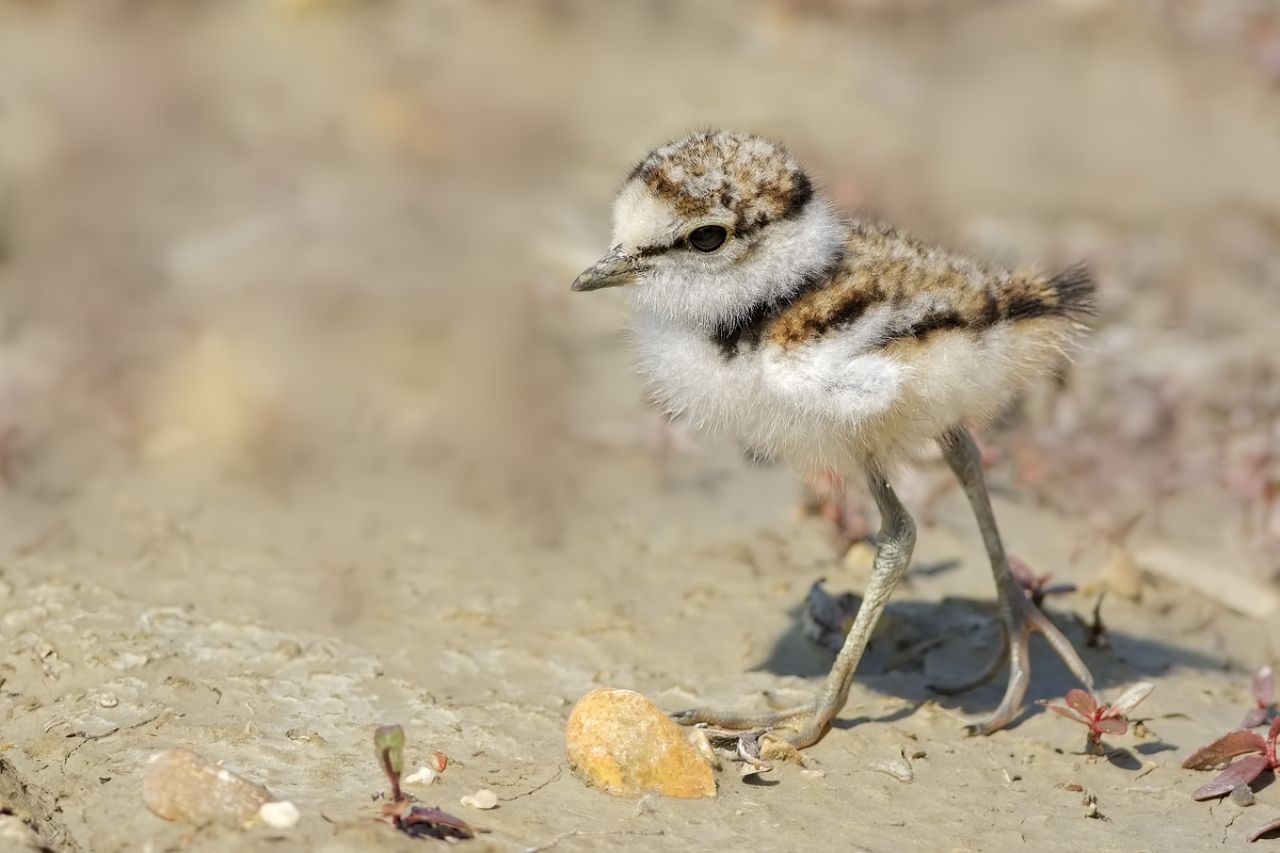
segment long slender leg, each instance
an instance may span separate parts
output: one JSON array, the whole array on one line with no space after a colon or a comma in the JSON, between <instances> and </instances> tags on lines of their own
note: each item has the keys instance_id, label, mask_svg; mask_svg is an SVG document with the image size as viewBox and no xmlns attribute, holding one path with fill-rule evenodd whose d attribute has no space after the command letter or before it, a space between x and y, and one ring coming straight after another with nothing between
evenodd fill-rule
<instances>
[{"instance_id":1,"label":"long slender leg","mask_svg":"<svg viewBox=\"0 0 1280 853\"><path fill-rule=\"evenodd\" d=\"M1092 691L1093 677L1068 640L1027 597L1011 572L988 496L980 453L969 431L957 426L939 438L943 454L966 493L976 518L991 564L996 584L999 608L1005 635L1001 657L1007 652L1010 664L1010 677L1004 697L995 711L974 729L987 735L1009 723L1020 708L1029 682L1029 640L1031 633L1039 631L1080 681ZM989 668L969 686L993 676L1001 659L997 658L996 665ZM955 691L957 686L952 685L947 692Z\"/></svg>"},{"instance_id":2,"label":"long slender leg","mask_svg":"<svg viewBox=\"0 0 1280 853\"><path fill-rule=\"evenodd\" d=\"M882 528L879 535L872 573L859 611L820 693L814 703L778 712L755 715L717 712L701 709L678 712L672 715L677 722L688 725L702 723L733 730L765 728L799 748L811 745L823 736L846 703L854 674L876 625L894 589L905 574L915 542L915 525L883 474L874 466L868 473L868 484L882 516Z\"/></svg>"}]
</instances>

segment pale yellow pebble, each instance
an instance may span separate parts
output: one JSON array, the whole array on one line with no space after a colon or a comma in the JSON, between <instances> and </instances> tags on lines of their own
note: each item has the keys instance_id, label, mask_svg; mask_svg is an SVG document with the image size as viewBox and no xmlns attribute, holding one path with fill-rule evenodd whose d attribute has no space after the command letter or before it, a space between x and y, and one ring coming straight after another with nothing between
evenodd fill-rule
<instances>
[{"instance_id":1,"label":"pale yellow pebble","mask_svg":"<svg viewBox=\"0 0 1280 853\"><path fill-rule=\"evenodd\" d=\"M680 798L715 797L716 785L712 767L676 724L643 696L631 690L599 688L582 697L572 710L566 728L566 751L570 765L578 775L590 784L615 796L638 797L651 793Z\"/></svg>"},{"instance_id":2,"label":"pale yellow pebble","mask_svg":"<svg viewBox=\"0 0 1280 853\"><path fill-rule=\"evenodd\" d=\"M873 566L876 550L874 546L869 543L860 540L852 544L845 553L843 560L844 566L855 574L861 576L870 574Z\"/></svg>"}]
</instances>

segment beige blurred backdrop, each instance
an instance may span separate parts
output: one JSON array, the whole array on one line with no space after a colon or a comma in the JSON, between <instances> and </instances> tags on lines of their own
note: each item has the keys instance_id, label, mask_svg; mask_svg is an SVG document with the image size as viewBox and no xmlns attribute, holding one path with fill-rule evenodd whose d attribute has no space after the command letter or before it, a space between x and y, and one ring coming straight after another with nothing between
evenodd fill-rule
<instances>
[{"instance_id":1,"label":"beige blurred backdrop","mask_svg":"<svg viewBox=\"0 0 1280 853\"><path fill-rule=\"evenodd\" d=\"M1157 583L1128 566L1128 591L1106 599L1116 652L1087 651L1104 688L1152 677L1160 732L1189 745L1238 720L1247 678L1224 670L1275 660L1280 633L1243 617L1274 601L1280 550L1280 10L1269 0L750 0L743 2L536 0L0 0L0 729L0 794L23 790L47 837L86 849L130 849L163 830L130 787L152 749L187 744L299 801L308 816L291 844L368 848L369 823L330 826L312 813L354 819L379 784L367 740L373 724L403 720L414 748L450 754L441 803L492 786L504 803L485 818L504 842L587 849L616 829L615 847L699 849L819 847L854 820L868 849L898 849L903 826L943 826L958 848L1175 849L1192 832L1225 832L1209 810L1173 809L1160 797L1107 795L1108 823L1082 820L1057 783L1132 784L1045 746L1067 743L1049 713L991 741L963 740L953 712L990 710L999 685L939 705L924 686L939 669L979 667L990 581L969 512L934 459L901 472L902 493L922 522L917 566L964 566L963 571L916 573L890 610L891 641L915 653L862 667L848 714L863 722L817 746L827 777L788 775L767 791L724 777L719 804L662 804L649 817L562 774L564 716L575 699L598 684L636 687L668 710L699 702L758 703L763 689L800 697L830 660L797 632L795 614L816 577L843 591L863 582L818 521L796 519L797 480L663 421L630 368L621 294L570 295L569 282L607 247L611 196L631 165L655 145L694 128L732 126L785 140L832 199L966 251L1011 264L1091 263L1102 288L1097 328L1061 385L1048 384L983 434L1006 540L1034 568L1086 586L1124 547L1175 555L1182 579ZM895 756L903 730L930 754L914 787L865 770L871 757ZM265 837L212 834L191 849L282 849ZM1058 695L1069 682L1047 657L1028 698ZM1096 598L1092 587L1053 606L1088 617ZM1138 784L1184 785L1174 761ZM1034 798L1051 816L1026 820L1019 804ZM995 762L1006 746L1020 789Z\"/></svg>"},{"instance_id":2,"label":"beige blurred backdrop","mask_svg":"<svg viewBox=\"0 0 1280 853\"><path fill-rule=\"evenodd\" d=\"M840 204L883 213L926 235L1008 262L1057 264L1083 257L1099 268L1106 307L1073 408L1058 417L1041 455L1073 454L1073 465L1046 464L1055 476L1105 462L1125 469L1110 485L1076 484L1075 510L1123 492L1105 511L1122 514L1159 495L1191 489L1213 503L1232 500L1221 481L1275 474L1274 314L1280 300L1280 152L1276 143L1277 13L1270 3L912 2L765 0L741 3L444 2L29 2L0 4L0 433L6 496L81 493L121 469L203 476L247 478L270 490L380 464L421 481L416 499L441 502L465 518L501 514L476 532L560 538L593 467L595 445L645 445L656 430L621 350L622 305L615 299L570 300L565 284L605 246L610 195L629 165L655 144L694 127L730 125L786 139Z\"/></svg>"}]
</instances>

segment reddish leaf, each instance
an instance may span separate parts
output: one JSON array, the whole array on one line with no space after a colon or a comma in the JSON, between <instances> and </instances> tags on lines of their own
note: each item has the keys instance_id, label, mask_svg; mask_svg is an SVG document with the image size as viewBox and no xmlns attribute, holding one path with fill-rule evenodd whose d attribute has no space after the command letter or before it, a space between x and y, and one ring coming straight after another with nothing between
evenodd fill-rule
<instances>
[{"instance_id":1,"label":"reddish leaf","mask_svg":"<svg viewBox=\"0 0 1280 853\"><path fill-rule=\"evenodd\" d=\"M467 840L475 837L475 830L465 821L434 807L414 806L396 824L403 832L414 837L427 836L442 840L453 839Z\"/></svg>"},{"instance_id":2,"label":"reddish leaf","mask_svg":"<svg viewBox=\"0 0 1280 853\"><path fill-rule=\"evenodd\" d=\"M1248 837L1248 842L1256 842L1265 835L1280 830L1280 819L1276 819L1250 833Z\"/></svg>"},{"instance_id":3,"label":"reddish leaf","mask_svg":"<svg viewBox=\"0 0 1280 853\"><path fill-rule=\"evenodd\" d=\"M1252 692L1259 706L1264 708L1274 702L1275 686L1274 673L1271 666L1263 666L1256 671L1252 679Z\"/></svg>"},{"instance_id":4,"label":"reddish leaf","mask_svg":"<svg viewBox=\"0 0 1280 853\"><path fill-rule=\"evenodd\" d=\"M1076 712L1063 706L1051 704L1044 702L1045 706L1050 710L1073 721L1088 725L1092 722L1090 719L1082 717Z\"/></svg>"},{"instance_id":5,"label":"reddish leaf","mask_svg":"<svg viewBox=\"0 0 1280 853\"><path fill-rule=\"evenodd\" d=\"M1116 718L1109 718L1100 720L1094 724L1094 728L1101 733L1110 734L1123 734L1127 732L1127 722L1122 719Z\"/></svg>"},{"instance_id":6,"label":"reddish leaf","mask_svg":"<svg viewBox=\"0 0 1280 853\"><path fill-rule=\"evenodd\" d=\"M1086 719L1092 719L1098 707L1096 699L1089 693L1079 688L1072 688L1066 695L1065 700L1067 705L1074 709Z\"/></svg>"},{"instance_id":7,"label":"reddish leaf","mask_svg":"<svg viewBox=\"0 0 1280 853\"><path fill-rule=\"evenodd\" d=\"M1207 770L1220 766L1236 756L1254 752L1265 753L1265 741L1259 734L1241 729L1229 733L1193 753L1182 765L1184 769Z\"/></svg>"},{"instance_id":8,"label":"reddish leaf","mask_svg":"<svg viewBox=\"0 0 1280 853\"><path fill-rule=\"evenodd\" d=\"M1193 794L1194 800L1204 800L1229 794L1237 785L1248 784L1270 766L1265 755L1252 755L1235 762L1210 782L1196 790Z\"/></svg>"},{"instance_id":9,"label":"reddish leaf","mask_svg":"<svg viewBox=\"0 0 1280 853\"><path fill-rule=\"evenodd\" d=\"M1241 728L1249 729L1257 727L1266 722L1267 714L1266 708L1256 707L1249 710L1245 715L1241 723Z\"/></svg>"}]
</instances>

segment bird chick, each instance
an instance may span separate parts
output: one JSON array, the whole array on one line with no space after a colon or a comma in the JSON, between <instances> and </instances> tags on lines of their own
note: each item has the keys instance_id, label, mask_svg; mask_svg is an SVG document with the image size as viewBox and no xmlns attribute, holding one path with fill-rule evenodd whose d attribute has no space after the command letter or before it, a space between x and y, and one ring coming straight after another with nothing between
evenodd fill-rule
<instances>
[{"instance_id":1,"label":"bird chick","mask_svg":"<svg viewBox=\"0 0 1280 853\"><path fill-rule=\"evenodd\" d=\"M757 456L784 460L805 477L864 474L883 518L874 567L862 605L817 701L777 713L754 715L695 710L674 715L682 724L707 723L730 729L769 729L800 748L819 740L846 702L854 671L891 593L906 571L915 539L915 525L886 478L896 460L936 440L973 507L993 569L1005 635L1004 651L975 681L942 689L963 689L991 677L1007 655L1010 661L1010 682L998 709L977 728L988 733L1005 725L1019 710L1029 682L1028 639L1038 630L1088 688L1093 679L1065 637L1026 597L1011 573L987 495L981 459L965 424L995 416L1030 380L1059 366L1093 308L1094 282L1082 267L1053 276L997 270L912 238L878 222L840 216L785 147L754 135L719 131L697 133L654 150L631 171L614 202L613 248L573 282L577 292L629 284L633 301L632 324L640 365L662 406L706 430L733 436Z\"/></svg>"}]
</instances>

